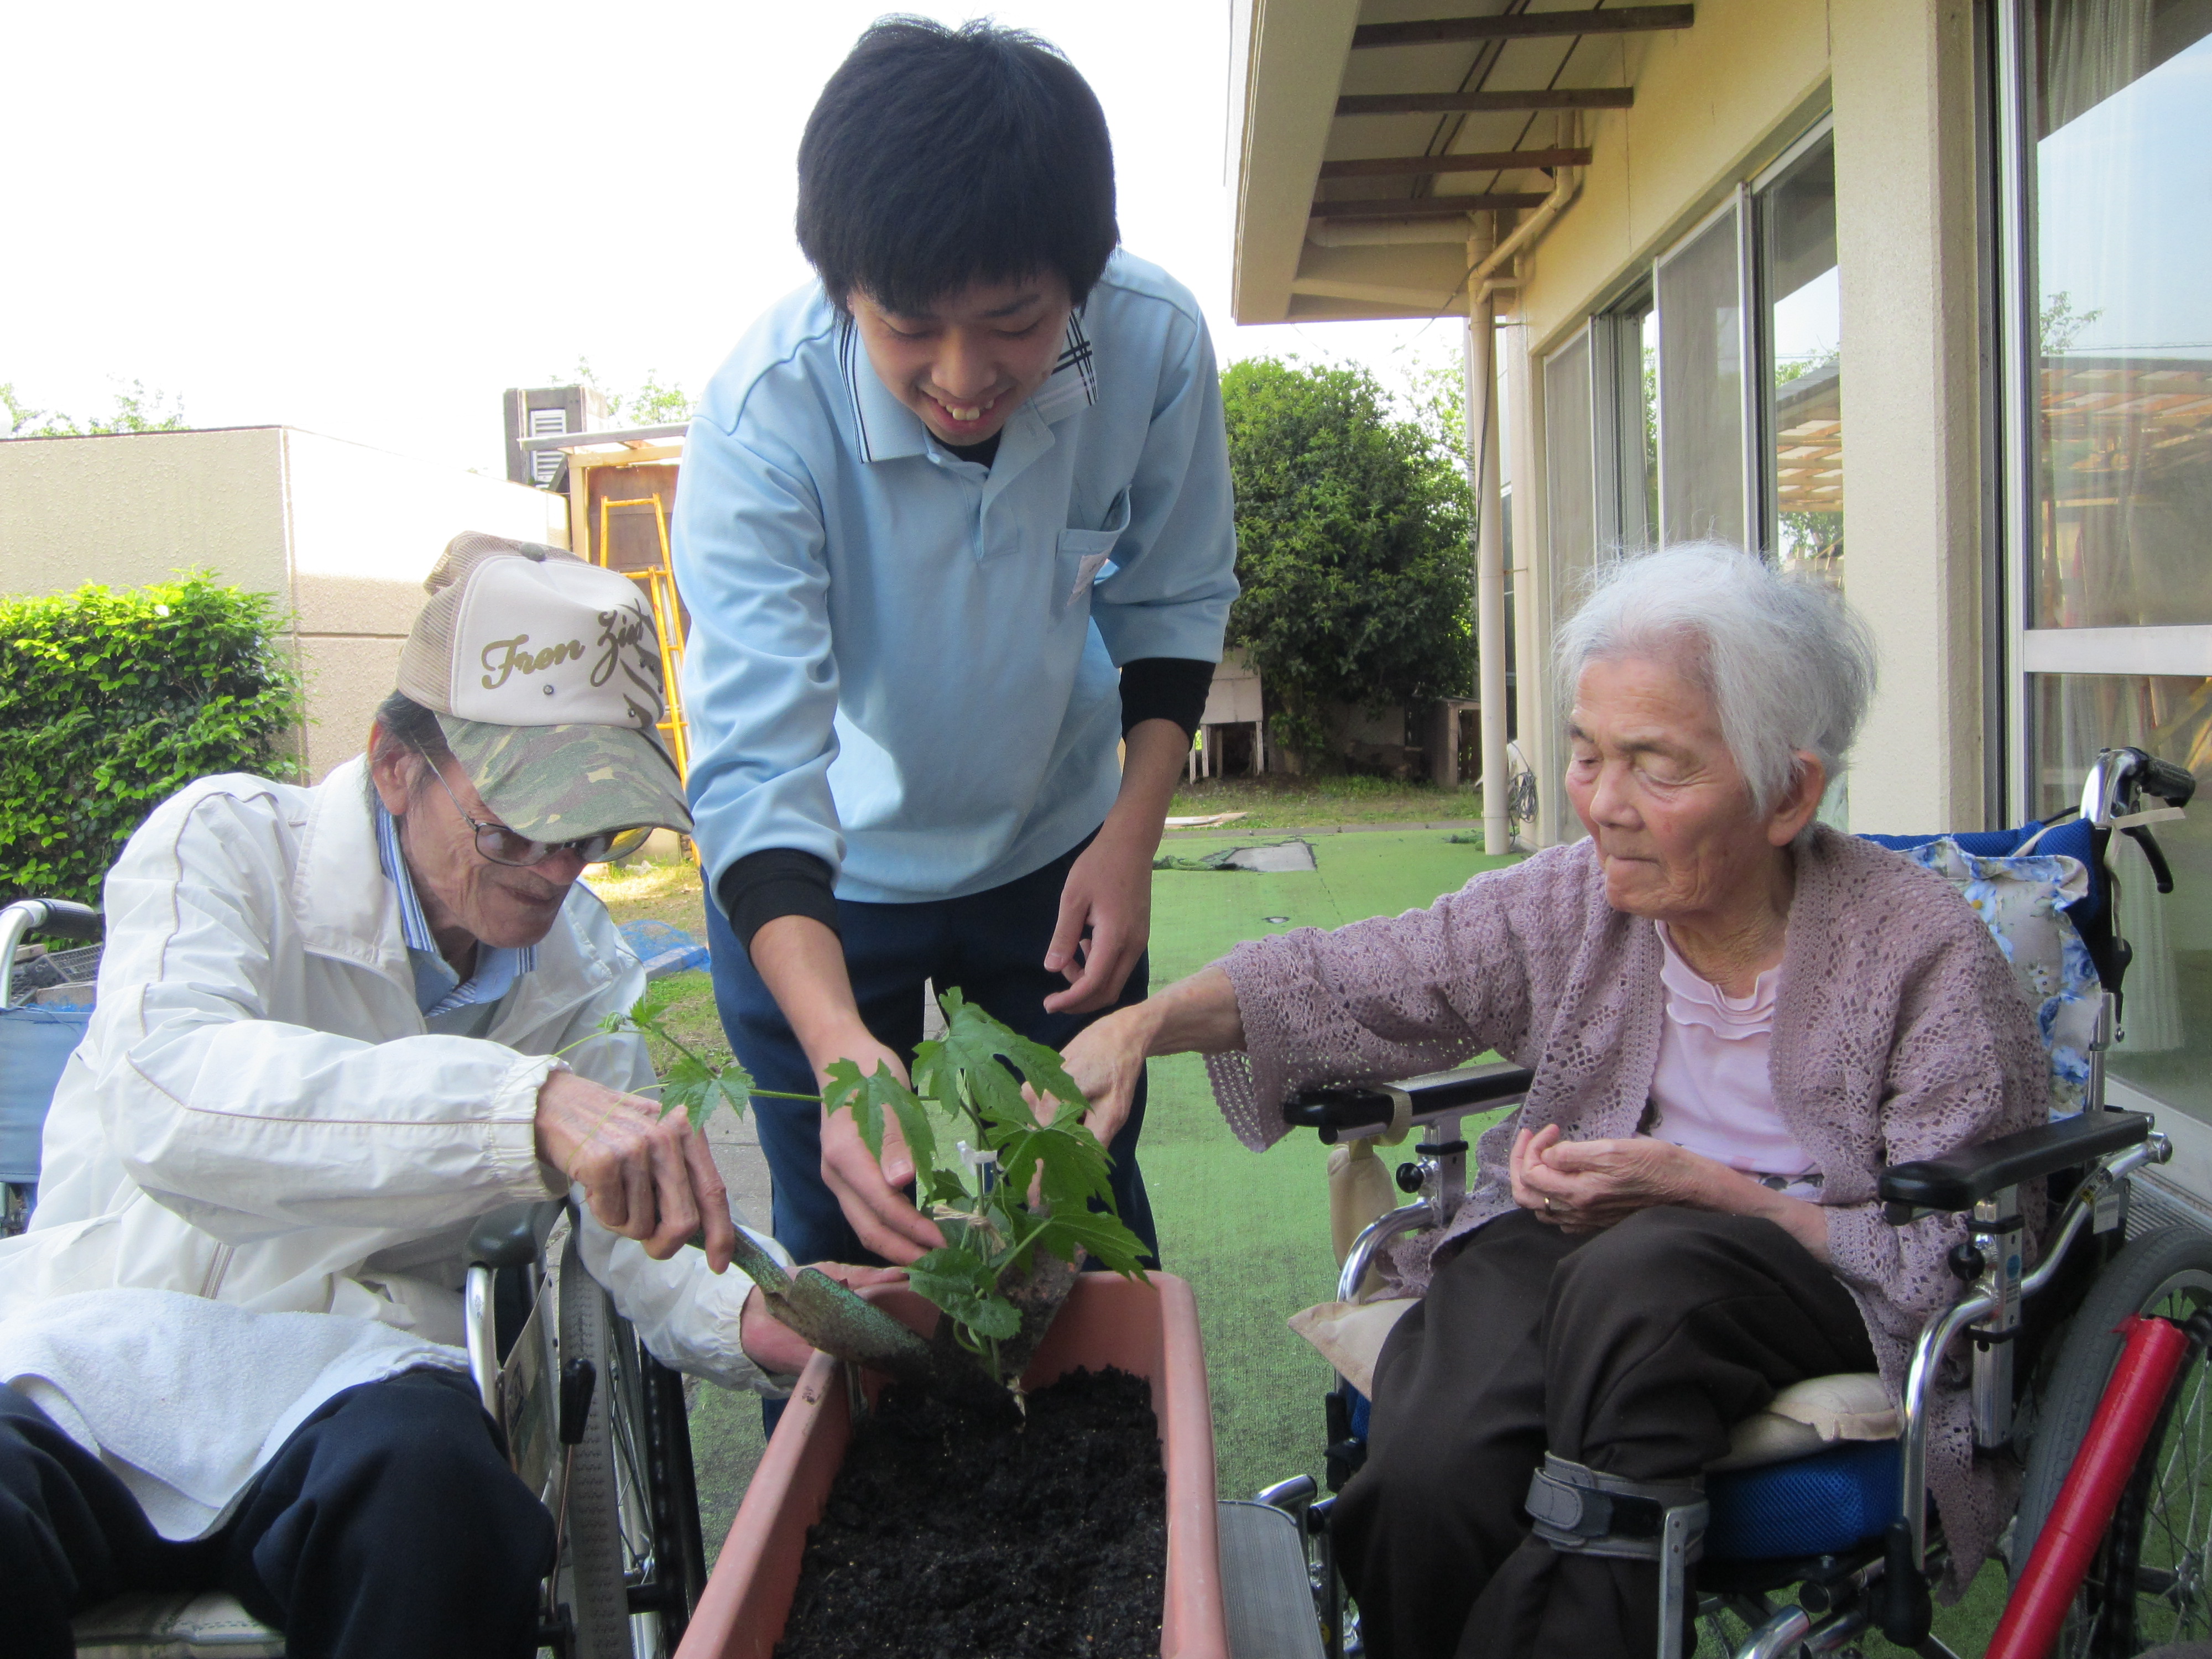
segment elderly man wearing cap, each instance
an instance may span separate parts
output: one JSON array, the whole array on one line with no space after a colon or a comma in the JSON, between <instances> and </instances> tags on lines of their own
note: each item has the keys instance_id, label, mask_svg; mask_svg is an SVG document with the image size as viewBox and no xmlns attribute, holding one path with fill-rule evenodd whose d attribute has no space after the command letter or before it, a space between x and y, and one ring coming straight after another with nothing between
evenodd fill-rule
<instances>
[{"instance_id":1,"label":"elderly man wearing cap","mask_svg":"<svg viewBox=\"0 0 2212 1659\"><path fill-rule=\"evenodd\" d=\"M508 1466L465 1372L459 1292L470 1224L505 1204L577 1192L584 1259L662 1361L725 1384L772 1393L806 1352L726 1267L735 1237L725 1188L681 1112L661 1115L642 1042L600 1029L642 993L642 971L578 874L659 826L688 829L678 777L654 737L662 699L651 619L629 581L556 550L464 534L441 559L365 756L310 789L236 775L202 779L159 807L126 846L106 881L107 944L93 1024L58 1088L46 1131L41 1198L30 1232L0 1244L0 1620L11 1656L68 1656L71 1615L119 1591L226 1589L307 1656L524 1655L535 1646L536 1583L553 1565L553 1523Z\"/></svg>"}]
</instances>

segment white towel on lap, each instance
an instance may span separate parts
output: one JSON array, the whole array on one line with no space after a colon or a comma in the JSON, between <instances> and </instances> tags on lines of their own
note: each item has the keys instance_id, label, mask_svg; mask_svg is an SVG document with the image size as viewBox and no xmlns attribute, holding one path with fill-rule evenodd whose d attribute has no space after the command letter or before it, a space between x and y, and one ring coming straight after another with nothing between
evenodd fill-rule
<instances>
[{"instance_id":1,"label":"white towel on lap","mask_svg":"<svg viewBox=\"0 0 2212 1659\"><path fill-rule=\"evenodd\" d=\"M466 1354L376 1322L324 1313L258 1312L174 1291L125 1287L66 1295L33 1305L0 1322L0 1379L24 1394L125 1482L162 1537L178 1541L204 1536L216 1528L252 1478L311 1413L340 1391L422 1366L466 1372Z\"/></svg>"}]
</instances>

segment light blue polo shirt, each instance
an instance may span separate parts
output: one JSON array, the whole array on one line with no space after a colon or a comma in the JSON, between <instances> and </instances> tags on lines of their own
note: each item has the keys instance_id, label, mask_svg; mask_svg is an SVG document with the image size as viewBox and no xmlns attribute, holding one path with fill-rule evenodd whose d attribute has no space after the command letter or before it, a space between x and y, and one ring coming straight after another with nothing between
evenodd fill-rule
<instances>
[{"instance_id":1,"label":"light blue polo shirt","mask_svg":"<svg viewBox=\"0 0 2212 1659\"><path fill-rule=\"evenodd\" d=\"M835 868L841 897L901 903L978 892L1030 873L1068 850L1102 823L1118 791L1119 664L1154 657L1218 661L1236 580L1231 490L1218 376L1204 319L1188 291L1153 264L1117 253L1070 327L1056 373L1008 422L990 468L954 457L878 380L854 331L816 284L784 300L757 323L712 380L688 434L673 530L674 569L691 619L684 679L690 743L690 794L710 893L728 865L749 853L784 847L817 854Z\"/></svg>"}]
</instances>

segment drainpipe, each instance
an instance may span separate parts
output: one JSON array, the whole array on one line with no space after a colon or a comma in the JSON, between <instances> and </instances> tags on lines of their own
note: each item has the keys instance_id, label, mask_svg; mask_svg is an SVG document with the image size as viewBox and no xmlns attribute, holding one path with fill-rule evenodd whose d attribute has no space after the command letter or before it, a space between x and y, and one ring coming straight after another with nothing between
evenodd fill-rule
<instances>
[{"instance_id":1,"label":"drainpipe","mask_svg":"<svg viewBox=\"0 0 2212 1659\"><path fill-rule=\"evenodd\" d=\"M1483 825L1486 853L1500 855L1510 850L1510 826L1507 811L1508 785L1504 538L1495 350L1495 309L1492 284L1486 281L1469 284L1465 356L1467 442L1478 522L1475 592ZM1493 256L1495 214L1479 219L1466 244L1469 267L1479 271Z\"/></svg>"},{"instance_id":2,"label":"drainpipe","mask_svg":"<svg viewBox=\"0 0 2212 1659\"><path fill-rule=\"evenodd\" d=\"M1582 168L1563 167L1557 176L1553 191L1504 240L1498 243L1480 262L1475 264L1468 279L1471 289L1491 285L1493 274L1516 257L1530 249L1577 195L1580 188ZM1498 278L1495 286L1513 286L1510 278Z\"/></svg>"},{"instance_id":3,"label":"drainpipe","mask_svg":"<svg viewBox=\"0 0 2212 1659\"><path fill-rule=\"evenodd\" d=\"M1460 217L1424 221L1348 222L1315 221L1309 225L1305 240L1313 246L1326 247L1459 243L1468 235L1466 223ZM1563 167L1557 174L1552 191L1504 241L1498 243L1468 279L1479 288L1511 258L1533 246L1579 192L1582 168ZM1510 277L1498 279L1498 286L1510 286Z\"/></svg>"}]
</instances>

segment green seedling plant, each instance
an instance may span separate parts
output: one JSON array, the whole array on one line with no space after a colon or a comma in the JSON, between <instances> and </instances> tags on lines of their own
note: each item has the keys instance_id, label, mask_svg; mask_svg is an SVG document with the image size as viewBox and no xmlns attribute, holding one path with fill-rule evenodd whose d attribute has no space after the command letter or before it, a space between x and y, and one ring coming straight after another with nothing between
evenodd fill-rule
<instances>
[{"instance_id":1,"label":"green seedling plant","mask_svg":"<svg viewBox=\"0 0 2212 1659\"><path fill-rule=\"evenodd\" d=\"M759 1089L740 1063L708 1059L671 1031L666 1017L675 994L664 986L600 1023L604 1031L659 1038L676 1056L659 1089L663 1114L682 1109L696 1133L724 1105L741 1115L754 1095L821 1103L830 1112L849 1111L872 1156L882 1158L886 1121L896 1122L917 1170L918 1200L947 1240L908 1267L908 1285L943 1313L955 1348L1002 1386L1033 1352L1086 1254L1123 1276L1141 1276L1144 1246L1115 1212L1105 1149L1081 1121L1088 1104L1051 1048L1021 1036L951 988L939 1000L948 1025L945 1036L917 1048L910 1086L884 1065L865 1078L850 1060L834 1063L821 1096ZM918 1337L843 1286L811 1269L792 1274L740 1230L736 1262L763 1287L780 1319L823 1351L933 1386L958 1386ZM942 1158L940 1125L954 1135L957 1159ZM1048 1122L1038 1115L1039 1100L1060 1103Z\"/></svg>"},{"instance_id":2,"label":"green seedling plant","mask_svg":"<svg viewBox=\"0 0 2212 1659\"><path fill-rule=\"evenodd\" d=\"M1034 1345L1037 1330L1012 1354L1034 1285L1048 1279L1048 1256L1074 1270L1085 1253L1123 1276L1140 1276L1144 1247L1112 1207L1108 1152L1080 1120L1088 1105L1051 1048L1019 1036L951 988L939 1000L948 1026L942 1039L922 1042L916 1050L911 1088L884 1065L865 1079L849 1060L832 1064L823 1099L830 1111L850 1111L871 1153L881 1158L886 1118L896 1121L917 1171L918 1199L947 1239L909 1267L909 1285L945 1315L957 1345L1001 1381ZM957 1160L940 1158L939 1124L967 1131L957 1141ZM1034 1103L1042 1098L1060 1103L1049 1121L1041 1119Z\"/></svg>"}]
</instances>

